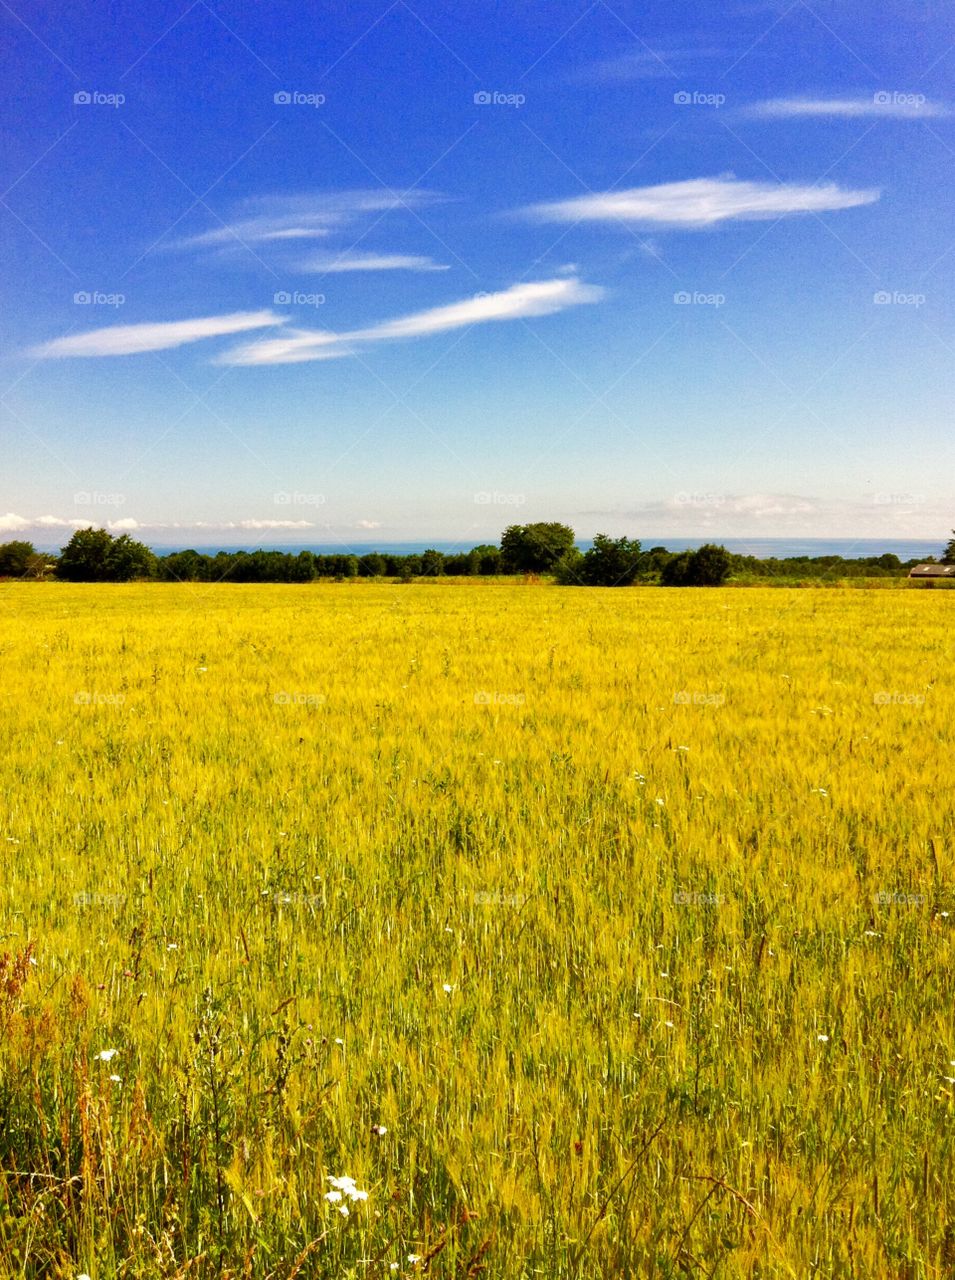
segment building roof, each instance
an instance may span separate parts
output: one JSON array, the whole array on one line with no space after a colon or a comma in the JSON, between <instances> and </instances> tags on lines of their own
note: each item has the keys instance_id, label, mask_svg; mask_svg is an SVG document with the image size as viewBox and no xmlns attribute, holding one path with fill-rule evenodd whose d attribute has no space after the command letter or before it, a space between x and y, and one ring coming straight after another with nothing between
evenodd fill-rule
<instances>
[{"instance_id":1,"label":"building roof","mask_svg":"<svg viewBox=\"0 0 955 1280\"><path fill-rule=\"evenodd\" d=\"M955 578L955 564L924 563L911 568L909 577L932 577Z\"/></svg>"}]
</instances>

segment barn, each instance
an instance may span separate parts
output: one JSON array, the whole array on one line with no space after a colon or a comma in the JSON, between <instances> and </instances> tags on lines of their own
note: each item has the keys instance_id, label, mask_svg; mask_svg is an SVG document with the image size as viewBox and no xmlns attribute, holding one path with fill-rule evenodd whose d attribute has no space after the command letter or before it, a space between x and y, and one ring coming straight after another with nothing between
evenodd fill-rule
<instances>
[{"instance_id":1,"label":"barn","mask_svg":"<svg viewBox=\"0 0 955 1280\"><path fill-rule=\"evenodd\" d=\"M955 564L923 563L912 568L908 575L910 579L925 581L928 585L933 586L940 580L950 580L955 582Z\"/></svg>"}]
</instances>

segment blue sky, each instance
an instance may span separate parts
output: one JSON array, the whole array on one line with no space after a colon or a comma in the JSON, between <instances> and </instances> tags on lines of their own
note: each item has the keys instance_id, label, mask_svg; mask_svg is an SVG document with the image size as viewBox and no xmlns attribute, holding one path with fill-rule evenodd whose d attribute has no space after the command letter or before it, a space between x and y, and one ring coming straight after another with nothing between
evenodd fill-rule
<instances>
[{"instance_id":1,"label":"blue sky","mask_svg":"<svg viewBox=\"0 0 955 1280\"><path fill-rule=\"evenodd\" d=\"M0 411L4 446L0 533L57 545L87 522L130 531L154 545L435 540L473 545L515 521L562 518L586 538L598 530L642 537L945 536L955 516L952 308L955 12L940 4L817 2L645 6L552 0L530 5L240 3L236 0L39 4L0 6L5 56L0 92L9 129L3 156Z\"/></svg>"}]
</instances>

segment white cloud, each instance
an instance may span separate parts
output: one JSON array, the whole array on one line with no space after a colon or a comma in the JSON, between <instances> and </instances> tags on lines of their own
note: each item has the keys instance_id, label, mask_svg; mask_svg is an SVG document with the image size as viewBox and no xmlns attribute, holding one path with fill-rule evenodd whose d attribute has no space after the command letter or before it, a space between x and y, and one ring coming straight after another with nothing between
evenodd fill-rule
<instances>
[{"instance_id":1,"label":"white cloud","mask_svg":"<svg viewBox=\"0 0 955 1280\"><path fill-rule=\"evenodd\" d=\"M537 204L522 211L536 220L547 222L569 222L586 221L638 223L688 229L706 228L730 220L765 220L787 215L842 209L869 204L879 199L878 190L850 190L831 183L817 185L747 181L724 177L695 179L647 187L605 192L554 202Z\"/></svg>"},{"instance_id":2,"label":"white cloud","mask_svg":"<svg viewBox=\"0 0 955 1280\"><path fill-rule=\"evenodd\" d=\"M944 104L931 102L919 94L881 92L873 95L856 97L812 98L801 97L772 99L756 103L743 109L739 114L748 118L771 119L788 119L820 117L916 119L948 117L952 110Z\"/></svg>"},{"instance_id":3,"label":"white cloud","mask_svg":"<svg viewBox=\"0 0 955 1280\"><path fill-rule=\"evenodd\" d=\"M57 339L33 348L30 355L43 358L116 356L171 349L206 338L227 335L285 323L285 318L268 310L254 312L243 312L180 321L111 326Z\"/></svg>"},{"instance_id":4,"label":"white cloud","mask_svg":"<svg viewBox=\"0 0 955 1280\"><path fill-rule=\"evenodd\" d=\"M688 65L701 60L721 57L720 51L712 48L696 47L670 48L661 47L657 49L645 48L595 62L575 71L570 78L571 83L585 86L632 82L638 80L674 75L687 69Z\"/></svg>"},{"instance_id":5,"label":"white cloud","mask_svg":"<svg viewBox=\"0 0 955 1280\"><path fill-rule=\"evenodd\" d=\"M768 492L744 494L712 491L718 487L701 484L695 492L691 488L668 497L612 511L578 511L579 518L609 531L613 528L643 537L644 546L650 546L648 539L700 537L718 541L724 538L789 539L847 538L885 539L887 543L900 539L930 540L948 525L945 504L914 494L904 501L905 495L874 494L851 497L818 496Z\"/></svg>"},{"instance_id":6,"label":"white cloud","mask_svg":"<svg viewBox=\"0 0 955 1280\"><path fill-rule=\"evenodd\" d=\"M431 257L415 255L372 253L347 250L337 255L333 254L312 257L299 264L300 271L326 274L364 271L405 270L420 272L443 271L449 269L446 264L437 263Z\"/></svg>"},{"instance_id":7,"label":"white cloud","mask_svg":"<svg viewBox=\"0 0 955 1280\"><path fill-rule=\"evenodd\" d=\"M89 527L106 529L114 534L137 533L144 535L156 532L221 532L306 530L318 527L315 523L305 520L291 520L250 518L228 521L162 522L137 520L129 516L113 521L106 520L66 518L49 514L31 518L9 513L0 517L0 534L39 531L84 529Z\"/></svg>"},{"instance_id":8,"label":"white cloud","mask_svg":"<svg viewBox=\"0 0 955 1280\"><path fill-rule=\"evenodd\" d=\"M31 526L43 528L83 528L88 527L90 522L78 519L67 519L51 515L44 515L31 522Z\"/></svg>"},{"instance_id":9,"label":"white cloud","mask_svg":"<svg viewBox=\"0 0 955 1280\"><path fill-rule=\"evenodd\" d=\"M358 521L355 527L364 530L373 530L382 527L381 521L376 521L364 519Z\"/></svg>"},{"instance_id":10,"label":"white cloud","mask_svg":"<svg viewBox=\"0 0 955 1280\"><path fill-rule=\"evenodd\" d=\"M403 208L414 210L440 199L436 193L418 189L404 193L381 190L355 190L292 196L275 196L258 198L243 202L225 222L202 233L174 242L169 248L180 249L267 244L271 242L322 238L353 223L364 215Z\"/></svg>"},{"instance_id":11,"label":"white cloud","mask_svg":"<svg viewBox=\"0 0 955 1280\"><path fill-rule=\"evenodd\" d=\"M479 294L459 302L415 313L363 329L337 334L325 331L292 331L279 338L265 339L235 349L220 358L219 363L238 365L268 365L334 358L352 353L352 344L371 343L431 335L477 324L553 314L571 306L598 301L605 293L601 287L586 284L575 278L562 278L549 281L523 283L495 293Z\"/></svg>"}]
</instances>

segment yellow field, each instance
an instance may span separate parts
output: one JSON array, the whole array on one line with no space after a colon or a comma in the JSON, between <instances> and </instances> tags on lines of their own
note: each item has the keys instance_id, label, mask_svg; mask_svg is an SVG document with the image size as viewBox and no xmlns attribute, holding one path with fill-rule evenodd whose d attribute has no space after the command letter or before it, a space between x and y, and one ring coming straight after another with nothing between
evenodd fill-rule
<instances>
[{"instance_id":1,"label":"yellow field","mask_svg":"<svg viewBox=\"0 0 955 1280\"><path fill-rule=\"evenodd\" d=\"M955 707L950 593L909 591L587 590L508 585L90 586L11 584L0 588L2 782L0 1032L0 1272L3 1276L470 1277L949 1277L955 1274L953 823Z\"/></svg>"}]
</instances>

